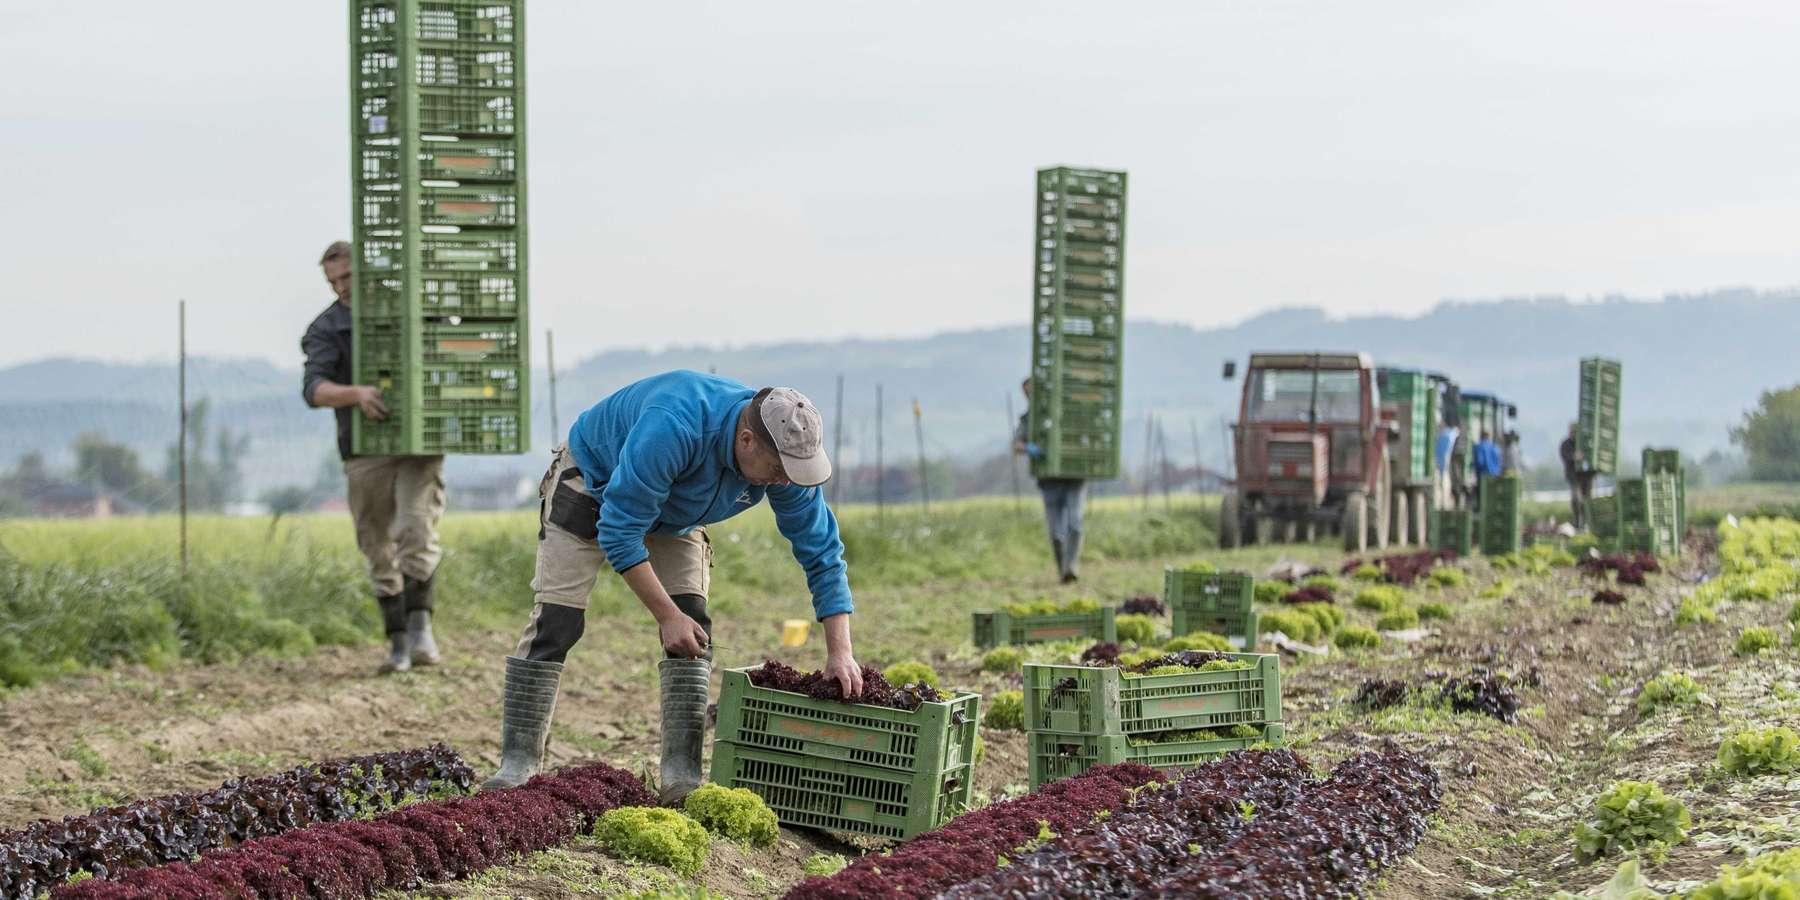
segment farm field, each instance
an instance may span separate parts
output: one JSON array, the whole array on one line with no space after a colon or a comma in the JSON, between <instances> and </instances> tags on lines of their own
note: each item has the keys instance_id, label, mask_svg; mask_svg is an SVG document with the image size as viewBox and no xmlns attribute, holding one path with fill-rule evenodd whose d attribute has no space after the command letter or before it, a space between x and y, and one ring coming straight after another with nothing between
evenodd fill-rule
<instances>
[{"instance_id":1,"label":"farm field","mask_svg":"<svg viewBox=\"0 0 1800 900\"><path fill-rule=\"evenodd\" d=\"M501 663L529 607L533 517L528 513L448 516L440 607L447 664L403 677L373 679L375 613L361 586L347 523L329 518L198 521L189 593L172 587L173 522L159 519L90 523L13 521L0 526L16 613L7 623L43 623L42 639L6 649L7 669L26 685L0 695L0 827L130 799L215 786L230 776L270 774L302 762L447 742L483 776L497 763ZM1543 896L1559 887L1577 891L1608 881L1624 854L1583 863L1570 836L1600 793L1622 778L1652 782L1684 803L1693 818L1687 840L1646 856L1645 872L1657 890L1690 889L1750 853L1800 842L1800 806L1784 774L1724 775L1714 761L1721 741L1744 728L1800 724L1800 668L1790 642L1788 588L1773 602L1721 603L1717 621L1677 626L1682 597L1717 558L1703 539L1615 605L1593 603L1598 581L1572 567L1498 567L1480 557L1456 563L1464 583L1407 588L1406 605L1443 604L1451 615L1420 641L1282 659L1288 746L1322 770L1390 739L1419 754L1439 773L1445 797L1422 844L1374 884L1373 897ZM877 667L920 658L952 685L989 695L1016 686L1016 676L984 673L969 639L968 611L1016 600L1094 596L1108 603L1160 591L1164 566L1202 560L1259 573L1284 556L1337 573L1345 557L1328 545L1213 551L1211 501L1103 500L1090 513L1089 552L1080 585L1054 585L1036 506L986 500L940 506L927 521L914 509L849 508L842 513L858 607L856 655ZM657 738L654 629L614 579L601 581L584 641L572 655L549 749L553 767L600 761L630 772L654 771ZM466 879L427 887L425 896L510 897L620 896L693 883L731 897L774 896L801 880L814 853L856 854L857 845L786 829L774 847L760 850L720 840L697 878L613 857L587 837ZM743 667L776 657L805 670L823 663L821 641L784 653L775 642L782 619L808 617L803 581L763 510L712 530L717 556L712 609L720 665ZM983 728L986 756L976 773L978 804L1024 793L1028 760L1022 733ZM1430 675L1467 676L1481 669L1505 675L1516 700L1490 703L1512 722L1430 701ZM245 652L231 608L293 623L278 653ZM1704 698L1640 712L1644 682L1673 670L1690 674ZM1412 698L1378 711L1352 702L1367 680L1426 683ZM1736 488L1694 492L1694 508L1731 510L1791 500ZM1373 626L1379 613L1352 605L1357 583L1341 576L1336 605L1355 623ZM1740 632L1753 625L1771 629L1776 646L1757 655L1735 653ZM111 616L133 624L94 641L78 625ZM53 593L77 601L68 610L34 602ZM59 653L92 668L58 667Z\"/></svg>"}]
</instances>

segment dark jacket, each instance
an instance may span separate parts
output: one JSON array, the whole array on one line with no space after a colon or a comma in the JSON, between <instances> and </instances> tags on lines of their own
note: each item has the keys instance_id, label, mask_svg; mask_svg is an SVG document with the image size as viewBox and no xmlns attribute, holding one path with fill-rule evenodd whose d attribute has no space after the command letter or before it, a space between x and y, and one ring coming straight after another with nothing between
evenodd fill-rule
<instances>
[{"instance_id":1,"label":"dark jacket","mask_svg":"<svg viewBox=\"0 0 1800 900\"><path fill-rule=\"evenodd\" d=\"M1559 455L1564 469L1565 479L1572 482L1577 472L1577 458L1578 454L1576 440L1572 435L1562 441L1559 447Z\"/></svg>"},{"instance_id":2,"label":"dark jacket","mask_svg":"<svg viewBox=\"0 0 1800 900\"><path fill-rule=\"evenodd\" d=\"M301 340L301 348L306 358L303 377L302 395L308 406L315 406L314 395L318 384L324 380L345 386L353 383L351 344L352 338L352 314L348 305L335 301L312 321ZM352 416L355 411L353 407L336 408L338 446L341 458L352 458Z\"/></svg>"}]
</instances>

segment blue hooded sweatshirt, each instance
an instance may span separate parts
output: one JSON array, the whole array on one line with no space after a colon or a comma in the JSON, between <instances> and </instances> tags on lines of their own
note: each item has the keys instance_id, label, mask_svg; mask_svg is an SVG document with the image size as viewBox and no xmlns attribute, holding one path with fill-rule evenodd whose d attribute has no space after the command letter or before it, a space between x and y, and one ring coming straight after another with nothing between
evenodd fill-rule
<instances>
[{"instance_id":1,"label":"blue hooded sweatshirt","mask_svg":"<svg viewBox=\"0 0 1800 900\"><path fill-rule=\"evenodd\" d=\"M756 505L767 495L781 533L790 541L795 557L805 572L817 619L853 611L838 525L819 487L753 485L736 470L733 440L737 420L756 392L733 380L681 369L641 380L620 389L580 415L571 427L567 444L591 494L599 499L598 542L616 571L622 572L648 560L645 534L685 535L696 527L723 521Z\"/></svg>"}]
</instances>

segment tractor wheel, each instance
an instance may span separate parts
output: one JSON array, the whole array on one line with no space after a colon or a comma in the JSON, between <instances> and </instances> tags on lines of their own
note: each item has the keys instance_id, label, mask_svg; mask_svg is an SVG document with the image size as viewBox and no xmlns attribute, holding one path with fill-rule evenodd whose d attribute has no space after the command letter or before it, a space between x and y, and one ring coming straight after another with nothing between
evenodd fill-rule
<instances>
[{"instance_id":1,"label":"tractor wheel","mask_svg":"<svg viewBox=\"0 0 1800 900\"><path fill-rule=\"evenodd\" d=\"M1344 548L1347 552L1360 554L1367 551L1369 531L1369 506L1365 492L1353 491L1348 494L1343 503L1341 532L1344 538Z\"/></svg>"},{"instance_id":2,"label":"tractor wheel","mask_svg":"<svg viewBox=\"0 0 1800 900\"><path fill-rule=\"evenodd\" d=\"M1415 538L1411 533L1410 498L1411 492L1405 488L1391 490L1389 505L1390 538L1393 546L1404 546L1414 542Z\"/></svg>"},{"instance_id":3,"label":"tractor wheel","mask_svg":"<svg viewBox=\"0 0 1800 900\"><path fill-rule=\"evenodd\" d=\"M1240 511L1241 501L1235 493L1228 493L1222 497L1219 516L1219 544L1221 549L1235 549L1242 544L1243 524Z\"/></svg>"},{"instance_id":4,"label":"tractor wheel","mask_svg":"<svg viewBox=\"0 0 1800 900\"><path fill-rule=\"evenodd\" d=\"M1377 473L1377 480L1373 496L1371 498L1369 543L1372 548L1378 550L1384 549L1388 545L1389 533L1389 505L1391 500L1390 473L1387 453L1385 449Z\"/></svg>"},{"instance_id":5,"label":"tractor wheel","mask_svg":"<svg viewBox=\"0 0 1800 900\"><path fill-rule=\"evenodd\" d=\"M1422 547L1426 547L1430 545L1428 525L1430 516L1429 501L1429 489L1423 488L1416 488L1411 490L1411 509L1414 533L1416 542Z\"/></svg>"}]
</instances>

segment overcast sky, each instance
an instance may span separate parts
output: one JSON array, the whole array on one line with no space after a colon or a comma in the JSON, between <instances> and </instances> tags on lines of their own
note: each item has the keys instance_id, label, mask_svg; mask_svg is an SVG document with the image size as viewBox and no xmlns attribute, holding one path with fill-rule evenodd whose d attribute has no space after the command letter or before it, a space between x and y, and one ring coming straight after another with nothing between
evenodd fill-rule
<instances>
[{"instance_id":1,"label":"overcast sky","mask_svg":"<svg viewBox=\"0 0 1800 900\"><path fill-rule=\"evenodd\" d=\"M554 328L565 360L612 347L914 334L1025 321L1029 294L1030 197L1035 167L1063 163L1125 168L1131 173L1126 307L1130 316L1222 325L1280 305L1317 305L1339 314L1421 311L1443 298L1692 291L1727 285L1778 287L1800 283L1800 3L1789 2L1319 3L780 2L535 2L527 9L533 326ZM189 299L192 350L293 362L304 324L331 299L314 263L326 242L349 233L346 5L87 0L11 5L0 33L0 153L7 174L0 243L7 334L0 365L53 354L139 360L173 356L175 299Z\"/></svg>"}]
</instances>

